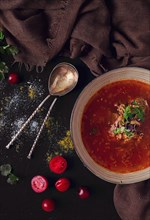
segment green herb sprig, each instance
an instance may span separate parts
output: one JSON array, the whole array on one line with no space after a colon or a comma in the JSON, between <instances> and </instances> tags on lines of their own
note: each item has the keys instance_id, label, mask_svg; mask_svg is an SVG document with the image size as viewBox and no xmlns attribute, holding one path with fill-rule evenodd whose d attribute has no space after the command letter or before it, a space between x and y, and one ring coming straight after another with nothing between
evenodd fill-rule
<instances>
[{"instance_id":1,"label":"green herb sprig","mask_svg":"<svg viewBox=\"0 0 150 220\"><path fill-rule=\"evenodd\" d=\"M19 50L16 47L12 45L8 45L6 41L5 36L3 32L4 31L0 31L0 81L5 78L5 73L8 73L9 69L8 66L2 57L4 57L4 55L15 56L17 53L18 55Z\"/></svg>"}]
</instances>

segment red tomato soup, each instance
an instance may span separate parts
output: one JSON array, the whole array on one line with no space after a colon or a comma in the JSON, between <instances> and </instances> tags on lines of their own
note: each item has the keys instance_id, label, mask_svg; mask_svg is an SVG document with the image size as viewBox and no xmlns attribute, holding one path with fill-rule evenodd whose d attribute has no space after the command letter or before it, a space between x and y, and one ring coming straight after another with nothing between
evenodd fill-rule
<instances>
[{"instance_id":1,"label":"red tomato soup","mask_svg":"<svg viewBox=\"0 0 150 220\"><path fill-rule=\"evenodd\" d=\"M98 91L89 101L85 107L82 118L81 127L81 133L83 142L89 154L96 163L112 171L119 173L124 173L136 171L144 169L150 166L150 85L136 80L124 80L115 82L105 86Z\"/></svg>"}]
</instances>

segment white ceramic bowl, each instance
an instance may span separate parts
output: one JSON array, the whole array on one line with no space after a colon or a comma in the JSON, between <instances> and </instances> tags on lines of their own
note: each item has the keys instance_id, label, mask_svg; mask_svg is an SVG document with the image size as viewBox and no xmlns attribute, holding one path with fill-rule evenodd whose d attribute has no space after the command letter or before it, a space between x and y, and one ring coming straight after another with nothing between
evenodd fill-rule
<instances>
[{"instance_id":1,"label":"white ceramic bowl","mask_svg":"<svg viewBox=\"0 0 150 220\"><path fill-rule=\"evenodd\" d=\"M142 68L128 67L124 68L122 68L111 71L95 79L86 86L79 96L75 104L72 112L70 125L71 127L71 133L76 152L83 163L91 172L100 178L109 182L120 184L126 184L138 182L145 180L150 178L150 167L147 168L142 170L124 174L111 171L103 167L98 164L91 158L86 149L83 143L81 135L81 122L83 113L85 106L93 95L101 88L106 85L116 81L124 80L128 79L132 79L144 82L148 84L150 84L150 71Z\"/></svg>"}]
</instances>

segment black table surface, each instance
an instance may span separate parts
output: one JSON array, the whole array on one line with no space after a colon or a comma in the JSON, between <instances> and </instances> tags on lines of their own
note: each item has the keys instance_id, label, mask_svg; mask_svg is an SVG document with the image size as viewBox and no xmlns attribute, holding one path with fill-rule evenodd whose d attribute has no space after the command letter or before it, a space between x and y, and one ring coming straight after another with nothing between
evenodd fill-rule
<instances>
[{"instance_id":1,"label":"black table surface","mask_svg":"<svg viewBox=\"0 0 150 220\"><path fill-rule=\"evenodd\" d=\"M51 172L48 165L47 158L47 154L56 149L54 145L59 140L63 133L70 129L70 117L75 102L80 93L83 89L94 77L86 66L79 60L72 60L64 58L58 58L49 62L42 73L38 73L34 70L28 73L23 66L20 70L17 65L12 67L10 71L18 72L21 78L21 82L16 85L9 85L6 79L0 83L0 165L5 164L11 164L13 171L19 178L19 182L15 185L11 185L6 182L7 178L0 175L0 220L59 220L120 220L113 203L113 192L115 185L107 182L97 177L86 168L80 160L74 150L64 155L68 162L68 169L64 174L58 175ZM36 126L31 133L29 125L14 143L9 150L5 148L16 130L16 126L20 118L24 119L28 117L48 93L47 83L49 75L52 69L57 63L68 61L76 66L79 72L79 82L74 90L68 94L58 99L51 113L54 124L54 128L48 133L45 127L36 146L32 160L27 159L27 155L34 140L37 133ZM37 194L31 188L31 178L36 175L42 175L48 178L49 186L45 192ZM55 181L61 177L68 177L71 181L71 188L67 191L62 193L57 191L54 186ZM44 212L41 207L41 201L46 198L53 198L56 203L56 210L50 213ZM77 190L82 185L87 186L91 192L91 196L87 200L83 200L78 197ZM50 96L50 100L46 102L42 110L34 118L36 125L40 123L44 117L53 98ZM27 91L28 86L32 86L36 84L37 94L28 94ZM56 124L57 129L54 129Z\"/></svg>"}]
</instances>

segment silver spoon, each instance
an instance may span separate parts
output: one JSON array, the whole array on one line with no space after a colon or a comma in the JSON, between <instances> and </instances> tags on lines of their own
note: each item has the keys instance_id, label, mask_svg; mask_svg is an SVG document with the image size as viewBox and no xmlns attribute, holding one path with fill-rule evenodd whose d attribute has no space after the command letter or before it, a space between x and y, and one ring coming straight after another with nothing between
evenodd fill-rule
<instances>
[{"instance_id":1,"label":"silver spoon","mask_svg":"<svg viewBox=\"0 0 150 220\"><path fill-rule=\"evenodd\" d=\"M51 96L57 96L59 97L65 95L71 91L76 85L78 81L78 72L76 68L72 65L68 63L62 62L64 63L59 63L59 64L55 66L51 73L49 77L48 84L49 95L44 99L34 111L31 115L18 131L13 137L11 141L7 144L6 148L9 149L10 147L23 130L43 105L49 98ZM33 151L37 142L42 131L46 121L54 105L57 100L57 97L56 97L51 104L39 131L35 140L27 157L29 159L30 159Z\"/></svg>"}]
</instances>

